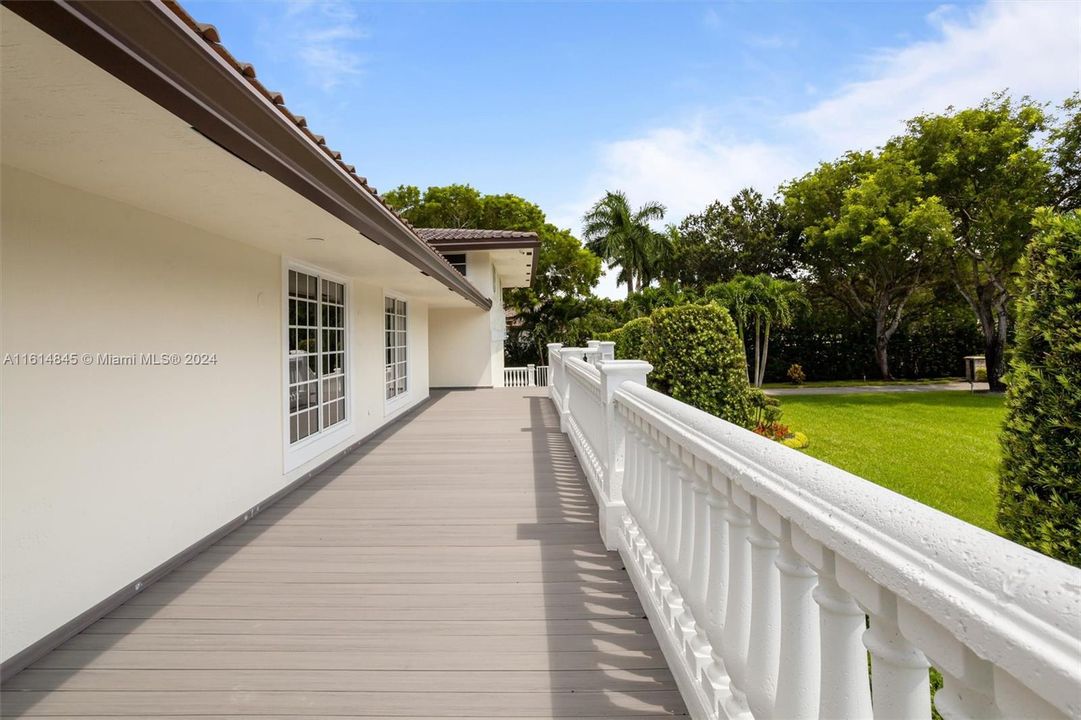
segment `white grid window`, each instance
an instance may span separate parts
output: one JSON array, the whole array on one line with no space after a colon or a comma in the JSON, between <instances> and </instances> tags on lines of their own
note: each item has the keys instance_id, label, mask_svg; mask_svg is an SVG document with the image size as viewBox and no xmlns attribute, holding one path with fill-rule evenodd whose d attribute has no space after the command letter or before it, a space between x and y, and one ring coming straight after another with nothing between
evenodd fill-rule
<instances>
[{"instance_id":1,"label":"white grid window","mask_svg":"<svg viewBox=\"0 0 1081 720\"><path fill-rule=\"evenodd\" d=\"M408 388L407 379L408 362L407 355L407 302L387 297L385 301L385 379L386 399L392 399L405 394Z\"/></svg>"},{"instance_id":2,"label":"white grid window","mask_svg":"<svg viewBox=\"0 0 1081 720\"><path fill-rule=\"evenodd\" d=\"M346 417L345 385L346 381L345 285L309 273L290 269L288 273L288 327L289 343L287 361L289 365L289 429L290 445L344 421Z\"/></svg>"}]
</instances>

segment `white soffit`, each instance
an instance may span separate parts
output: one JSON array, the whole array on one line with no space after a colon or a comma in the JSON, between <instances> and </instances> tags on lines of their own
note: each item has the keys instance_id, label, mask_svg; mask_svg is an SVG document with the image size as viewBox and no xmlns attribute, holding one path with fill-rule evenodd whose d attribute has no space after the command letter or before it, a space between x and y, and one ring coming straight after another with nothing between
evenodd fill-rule
<instances>
[{"instance_id":1,"label":"white soffit","mask_svg":"<svg viewBox=\"0 0 1081 720\"><path fill-rule=\"evenodd\" d=\"M440 306L476 307L408 262L363 237L358 232L272 178L225 151L167 111L3 7L0 34L0 153L3 163L79 189L113 199L278 254L299 258L360 280L394 288Z\"/></svg>"}]
</instances>

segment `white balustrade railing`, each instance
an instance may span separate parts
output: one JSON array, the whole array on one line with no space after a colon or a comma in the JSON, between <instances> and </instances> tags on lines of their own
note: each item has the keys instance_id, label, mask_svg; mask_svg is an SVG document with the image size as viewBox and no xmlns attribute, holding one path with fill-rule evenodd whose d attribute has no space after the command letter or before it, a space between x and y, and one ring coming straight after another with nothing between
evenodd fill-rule
<instances>
[{"instance_id":1,"label":"white balustrade railing","mask_svg":"<svg viewBox=\"0 0 1081 720\"><path fill-rule=\"evenodd\" d=\"M937 667L945 680L934 701L943 718L1081 718L1081 571L1032 551L644 387L648 363L600 359L600 349L550 347L551 396L598 501L600 532L608 548L619 550L692 715L701 718L931 718L929 666Z\"/></svg>"},{"instance_id":2,"label":"white balustrade railing","mask_svg":"<svg viewBox=\"0 0 1081 720\"><path fill-rule=\"evenodd\" d=\"M504 367L504 387L547 387L549 383L548 366L529 365L525 367Z\"/></svg>"}]
</instances>

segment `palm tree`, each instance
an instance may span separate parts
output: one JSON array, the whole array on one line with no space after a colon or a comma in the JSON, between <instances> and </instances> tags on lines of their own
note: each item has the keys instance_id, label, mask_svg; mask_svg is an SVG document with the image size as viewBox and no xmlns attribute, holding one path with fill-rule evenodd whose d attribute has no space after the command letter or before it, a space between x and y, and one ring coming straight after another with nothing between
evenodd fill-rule
<instances>
[{"instance_id":1,"label":"palm tree","mask_svg":"<svg viewBox=\"0 0 1081 720\"><path fill-rule=\"evenodd\" d=\"M626 284L630 294L637 288L646 285L653 277L662 236L650 227L650 221L663 219L666 207L656 202L648 202L636 211L632 209L625 194L619 191L609 192L583 217L584 226L583 233L589 249L608 262L609 268L620 266L617 284Z\"/></svg>"},{"instance_id":2,"label":"palm tree","mask_svg":"<svg viewBox=\"0 0 1081 720\"><path fill-rule=\"evenodd\" d=\"M797 309L806 302L798 283L777 279L764 274L755 276L740 275L727 282L715 284L707 288L707 295L727 308L736 325L738 335L742 342L753 321L753 362L748 362L749 381L758 388L763 384L768 354L771 329L791 326Z\"/></svg>"},{"instance_id":3,"label":"palm tree","mask_svg":"<svg viewBox=\"0 0 1081 720\"><path fill-rule=\"evenodd\" d=\"M798 308L808 304L798 283L774 278L767 275L758 275L755 279L759 287L758 307L761 307L762 335L762 350L760 363L757 358L758 339L756 336L756 371L755 386L760 388L763 383L769 347L771 327L782 328L790 326L794 320ZM756 317L756 330L759 321Z\"/></svg>"}]
</instances>

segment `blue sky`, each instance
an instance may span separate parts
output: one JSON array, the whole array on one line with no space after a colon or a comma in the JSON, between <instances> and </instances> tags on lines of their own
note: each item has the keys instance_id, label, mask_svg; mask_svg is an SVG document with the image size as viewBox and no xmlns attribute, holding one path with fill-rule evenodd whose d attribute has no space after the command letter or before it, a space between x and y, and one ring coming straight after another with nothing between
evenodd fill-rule
<instances>
[{"instance_id":1,"label":"blue sky","mask_svg":"<svg viewBox=\"0 0 1081 720\"><path fill-rule=\"evenodd\" d=\"M555 223L578 231L578 217L606 189L624 189L636 203L657 199L667 205L671 222L749 184L771 194L780 183L849 148L875 147L915 113L974 103L999 88L1056 102L1081 85L1081 3L1063 0L998 3L861 2L593 3L323 2L224 2L200 0L184 4L199 21L214 23L234 56L255 65L261 82L283 93L288 104L381 191L406 182L423 187L464 181L487 193L513 192L538 203ZM597 288L602 294L620 296L609 276Z\"/></svg>"}]
</instances>

